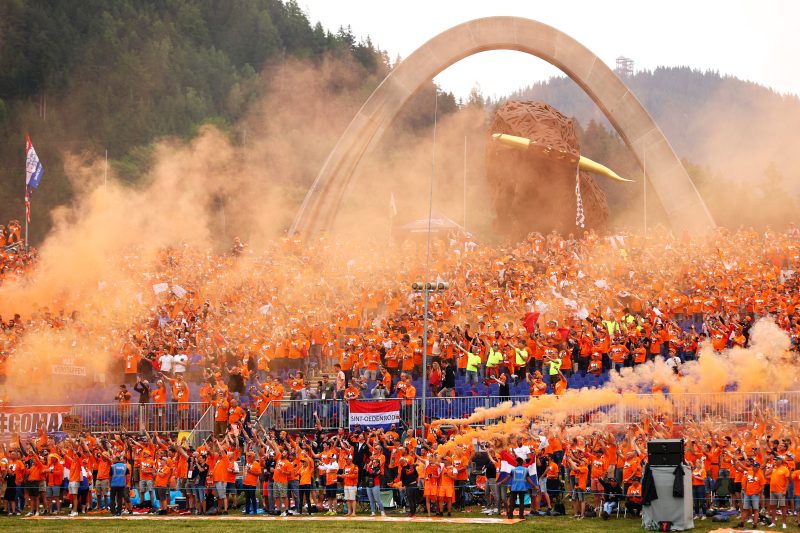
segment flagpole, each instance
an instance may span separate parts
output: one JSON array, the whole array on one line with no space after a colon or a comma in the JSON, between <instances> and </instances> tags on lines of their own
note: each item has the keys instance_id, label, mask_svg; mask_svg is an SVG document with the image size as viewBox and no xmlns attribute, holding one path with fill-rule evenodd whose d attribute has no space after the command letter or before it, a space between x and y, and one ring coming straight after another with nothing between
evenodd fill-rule
<instances>
[{"instance_id":1,"label":"flagpole","mask_svg":"<svg viewBox=\"0 0 800 533\"><path fill-rule=\"evenodd\" d=\"M26 137L25 169L24 188L24 202L25 214L24 212L25 220L25 249L26 253L29 249L28 238L28 231L30 212L30 201L27 178L27 145L28 139L26 135Z\"/></svg>"},{"instance_id":2,"label":"flagpole","mask_svg":"<svg viewBox=\"0 0 800 533\"><path fill-rule=\"evenodd\" d=\"M464 211L463 230L465 234L467 231L467 137L465 134L464 139L464 147L463 170L463 209Z\"/></svg>"},{"instance_id":3,"label":"flagpole","mask_svg":"<svg viewBox=\"0 0 800 533\"><path fill-rule=\"evenodd\" d=\"M28 224L29 214L29 198L27 189L27 185L26 183L25 196L25 218L26 222L25 225L25 249L26 253L29 249L28 240L28 228L29 222Z\"/></svg>"},{"instance_id":4,"label":"flagpole","mask_svg":"<svg viewBox=\"0 0 800 533\"><path fill-rule=\"evenodd\" d=\"M25 250L29 250L28 238L30 214L30 195L32 190L38 187L43 172L43 168L27 133L26 135L25 159L25 177L24 181L25 189L25 222Z\"/></svg>"}]
</instances>

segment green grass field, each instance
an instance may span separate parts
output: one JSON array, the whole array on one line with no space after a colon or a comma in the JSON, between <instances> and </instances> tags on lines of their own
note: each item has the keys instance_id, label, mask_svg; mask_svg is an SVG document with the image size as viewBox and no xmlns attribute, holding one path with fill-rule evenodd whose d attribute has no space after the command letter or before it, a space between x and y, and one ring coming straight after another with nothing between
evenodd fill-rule
<instances>
[{"instance_id":1,"label":"green grass field","mask_svg":"<svg viewBox=\"0 0 800 533\"><path fill-rule=\"evenodd\" d=\"M0 517L0 531L11 531L23 533L34 532L116 532L122 533L148 531L191 531L195 533L219 533L228 531L277 533L290 529L301 529L308 533L338 531L382 531L402 528L404 533L451 533L467 531L486 532L501 532L505 529L510 533L534 530L556 533L590 533L611 532L630 533L642 531L639 520L622 518L605 521L598 519L587 519L580 521L567 517L541 517L513 525L453 524L444 522L430 523L347 521L341 520L319 521L279 521L245 520L227 521L208 519L195 519L162 521L158 520L68 520L35 520ZM696 522L695 532L703 533L733 524L716 524L708 521ZM796 530L798 526L790 525L790 530Z\"/></svg>"}]
</instances>

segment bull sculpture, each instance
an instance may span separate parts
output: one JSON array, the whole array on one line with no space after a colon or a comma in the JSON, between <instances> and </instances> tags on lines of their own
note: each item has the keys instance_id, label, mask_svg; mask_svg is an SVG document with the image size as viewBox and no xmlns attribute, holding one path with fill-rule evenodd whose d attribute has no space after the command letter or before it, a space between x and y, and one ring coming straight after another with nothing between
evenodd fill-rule
<instances>
[{"instance_id":1,"label":"bull sculpture","mask_svg":"<svg viewBox=\"0 0 800 533\"><path fill-rule=\"evenodd\" d=\"M607 226L609 213L605 194L588 172L619 181L631 181L620 177L610 169L581 155L574 121L545 103L514 100L506 103L495 112L490 125L486 156L486 172L490 188L494 191L495 230L513 239L520 239L532 231L547 232L554 230L566 234L585 228L601 230Z\"/></svg>"}]
</instances>

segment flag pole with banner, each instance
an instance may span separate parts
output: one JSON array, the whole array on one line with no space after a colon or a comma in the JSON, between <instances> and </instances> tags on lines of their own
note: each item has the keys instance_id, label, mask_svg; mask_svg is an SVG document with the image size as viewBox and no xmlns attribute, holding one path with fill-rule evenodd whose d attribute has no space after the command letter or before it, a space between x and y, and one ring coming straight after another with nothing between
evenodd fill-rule
<instances>
[{"instance_id":1,"label":"flag pole with banner","mask_svg":"<svg viewBox=\"0 0 800 533\"><path fill-rule=\"evenodd\" d=\"M25 166L26 170L25 191L25 218L26 222L25 229L25 249L29 249L28 238L28 228L31 216L30 196L34 188L38 188L43 172L43 167L31 142L29 135L26 134Z\"/></svg>"}]
</instances>

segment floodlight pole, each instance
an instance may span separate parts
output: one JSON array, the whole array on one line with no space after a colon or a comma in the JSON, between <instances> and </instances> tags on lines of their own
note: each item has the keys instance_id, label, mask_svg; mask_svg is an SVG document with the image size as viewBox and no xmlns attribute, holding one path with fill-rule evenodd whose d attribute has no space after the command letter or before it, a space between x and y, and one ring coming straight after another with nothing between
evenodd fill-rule
<instances>
[{"instance_id":1,"label":"floodlight pole","mask_svg":"<svg viewBox=\"0 0 800 533\"><path fill-rule=\"evenodd\" d=\"M426 279L424 286L424 307L423 330L423 365L421 388L422 386L421 398L422 398L420 418L423 429L424 427L426 410L427 390L427 356L428 334L428 320L429 298L429 284ZM424 434L422 438L426 438Z\"/></svg>"},{"instance_id":2,"label":"floodlight pole","mask_svg":"<svg viewBox=\"0 0 800 533\"><path fill-rule=\"evenodd\" d=\"M423 354L422 361L423 365L422 380L422 394L421 415L422 427L424 428L426 410L427 390L427 359L429 294L431 242L432 206L433 191L436 159L435 158L438 114L438 87L434 85L434 92L433 138L432 147L431 174L430 180L427 243L426 263L425 268L426 273L424 281L424 306L423 329ZM416 419L414 419L414 427L416 430Z\"/></svg>"}]
</instances>

